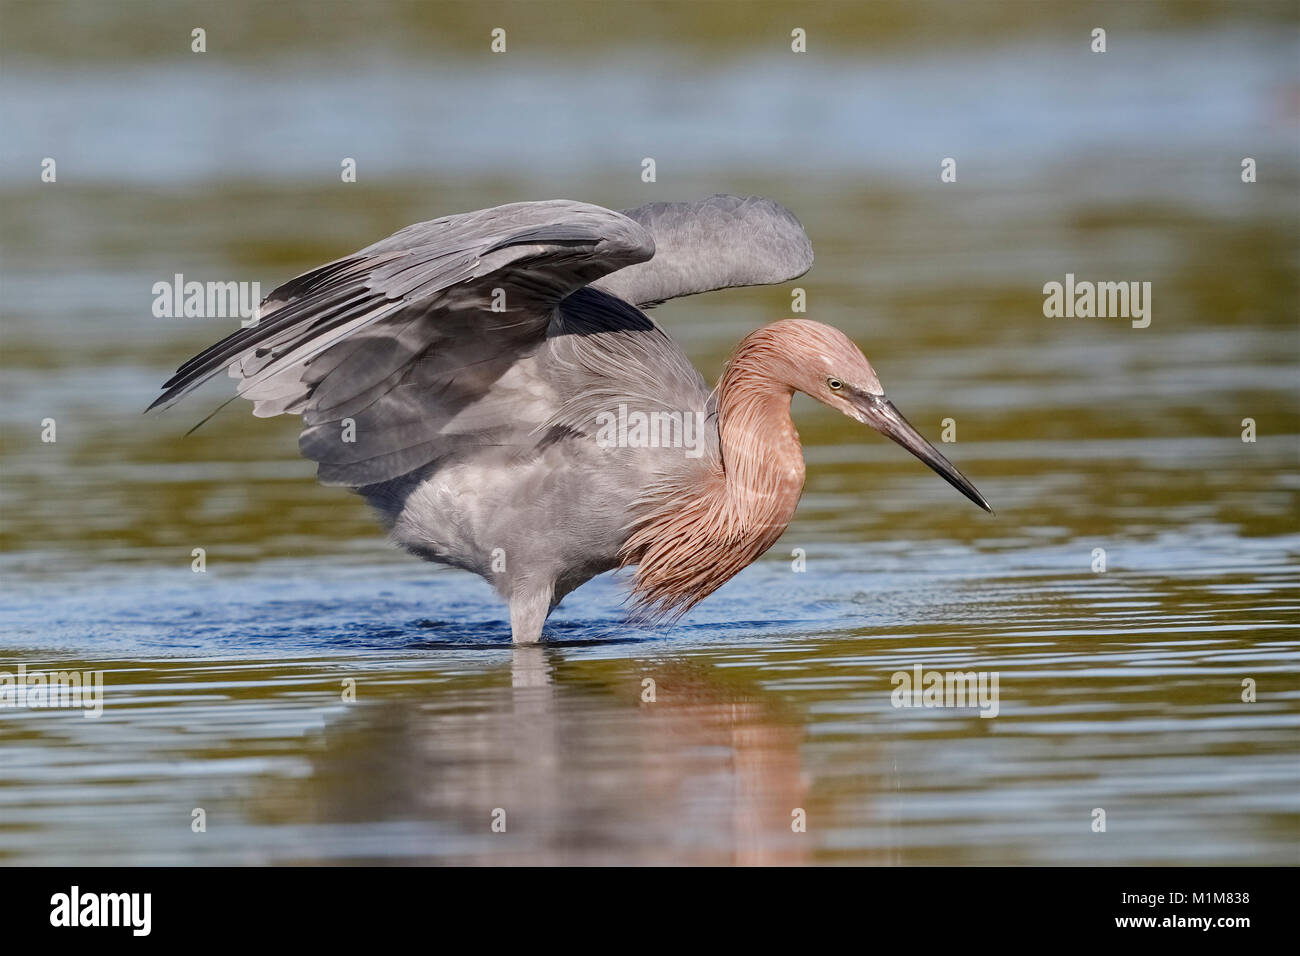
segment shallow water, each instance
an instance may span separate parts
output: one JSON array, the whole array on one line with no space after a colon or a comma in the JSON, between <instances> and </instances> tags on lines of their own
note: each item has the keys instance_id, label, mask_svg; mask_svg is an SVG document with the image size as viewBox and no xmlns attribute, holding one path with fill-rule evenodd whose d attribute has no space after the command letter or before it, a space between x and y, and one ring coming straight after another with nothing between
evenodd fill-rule
<instances>
[{"instance_id":1,"label":"shallow water","mask_svg":"<svg viewBox=\"0 0 1300 956\"><path fill-rule=\"evenodd\" d=\"M1297 395L1300 298L1300 129L1288 104L1297 82L1286 31L1228 21L1220 29L1166 30L1127 38L1101 73L1058 35L1034 33L940 57L921 46L766 66L759 53L666 62L646 45L575 121L568 101L609 73L599 60L570 68L557 47L542 51L512 80L479 61L360 60L349 97L306 40L290 68L158 56L91 62L69 73L54 54L6 56L0 305L3 323L0 670L103 670L104 714L0 707L0 862L11 863L359 862L1300 863L1300 402ZM226 396L224 381L162 417L139 415L170 370L232 323L151 318L152 283L173 276L277 282L416 219L518 199L568 195L616 206L725 191L768 194L795 209L815 241L817 266L797 283L681 301L656 313L711 380L740 335L789 313L792 286L807 289L810 315L852 333L909 419L937 442L943 418L956 420L956 443L941 445L998 509L987 517L896 447L809 401L795 401L809 475L798 518L774 549L672 629L628 626L618 579L603 577L570 596L552 618L545 647L511 648L503 609L482 581L393 553L357 497L315 485L290 420L255 420L233 405L187 439L182 434ZM1043 317L1041 286L1065 276L1153 282L1153 323ZM998 675L998 709L894 707L892 675L915 668ZM364 110L373 174L342 188L335 169ZM540 131L525 163L495 139L510 102ZM456 151L429 133L434 114L463 120ZM58 185L36 183L31 156L60 156ZM937 156L961 156L958 184L939 186ZM638 181L646 152L661 157L659 183ZM1260 182L1240 183L1239 160L1260 156ZM487 105L471 116L455 98L473 87ZM57 420L57 443L39 440L44 417ZM312 108L339 95L344 117Z\"/></svg>"},{"instance_id":2,"label":"shallow water","mask_svg":"<svg viewBox=\"0 0 1300 956\"><path fill-rule=\"evenodd\" d=\"M670 633L623 626L612 581L581 589L554 622L547 647L514 648L485 587L419 566L267 561L204 576L182 570L114 573L56 599L39 583L14 605L5 650L34 669L103 669L107 704L99 720L64 711L0 711L7 775L0 789L0 830L6 861L111 863L348 861L1058 863L1293 862L1296 782L1296 538L1252 542L1207 533L1201 540L1131 546L1124 569L1091 575L1073 548L831 547L812 549L803 575L777 560L762 561ZM893 707L891 673L925 669L999 673L999 712ZM1096 806L1108 809L1108 834L1088 830ZM1259 702L1239 701L1243 677L1258 681ZM808 834L788 831L793 808L807 811ZM193 808L207 811L208 832L189 832ZM506 810L507 833L489 831L495 809ZM355 681L356 702L342 702L346 680Z\"/></svg>"}]
</instances>

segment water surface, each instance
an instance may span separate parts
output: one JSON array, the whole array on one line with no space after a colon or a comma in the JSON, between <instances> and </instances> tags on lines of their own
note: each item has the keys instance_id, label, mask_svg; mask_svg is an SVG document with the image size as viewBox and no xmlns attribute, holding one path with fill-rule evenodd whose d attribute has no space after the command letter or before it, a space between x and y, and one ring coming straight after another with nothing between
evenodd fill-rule
<instances>
[{"instance_id":1,"label":"water surface","mask_svg":"<svg viewBox=\"0 0 1300 956\"><path fill-rule=\"evenodd\" d=\"M939 45L855 48L851 37L817 58L771 61L748 41L718 57L663 39L579 63L551 40L505 71L492 61L356 54L342 76L309 31L286 59L88 52L76 70L56 49L6 53L0 162L3 482L0 486L0 670L103 670L104 714L0 708L0 861L7 863L622 863L1139 864L1300 862L1299 406L1300 140L1295 109L1294 24L1228 20L1128 35L1099 61L1059 30L966 40L957 21ZM806 289L811 317L843 327L863 346L900 409L935 441L951 417L957 440L942 447L998 509L987 517L900 450L811 401L795 401L809 477L798 517L774 549L672 629L628 626L618 579L602 577L566 599L541 647L511 648L504 610L482 581L392 552L357 497L316 486L290 420L254 420L233 404L188 439L183 433L227 396L225 381L159 417L140 414L172 367L230 329L230 321L153 319L151 285L172 276L276 283L417 219L520 199L566 195L620 207L719 191L766 193L795 209L815 241L817 265L797 283L681 301L656 313L711 380L746 331L789 314L792 288ZM1153 323L1044 318L1041 288L1066 276L1153 283ZM998 674L999 711L893 707L892 674L923 669ZM337 183L338 158L359 153L360 181ZM58 184L38 183L39 157L59 157ZM958 183L938 183L938 160L958 156ZM1259 159L1259 183L1239 181L1244 155ZM659 182L639 181L643 156L659 158ZM57 442L40 441L44 418L57 421Z\"/></svg>"}]
</instances>

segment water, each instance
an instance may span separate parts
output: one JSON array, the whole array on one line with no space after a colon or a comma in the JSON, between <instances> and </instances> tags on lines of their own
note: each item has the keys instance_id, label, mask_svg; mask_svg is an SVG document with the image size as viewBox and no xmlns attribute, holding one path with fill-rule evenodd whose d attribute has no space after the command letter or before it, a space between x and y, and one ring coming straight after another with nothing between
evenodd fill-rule
<instances>
[{"instance_id":1,"label":"water","mask_svg":"<svg viewBox=\"0 0 1300 956\"><path fill-rule=\"evenodd\" d=\"M0 198L3 483L0 487L0 669L103 670L104 714L0 708L0 858L5 863L613 862L971 864L1300 863L1299 406L1300 150L1291 21L1270 28L1229 18L1216 25L1126 35L1101 67L1052 30L972 40L855 53L851 41L809 61L769 63L747 38L722 58L666 37L629 49L617 76L611 55L571 64L553 37L504 71L490 62L358 55L348 79L327 69L328 28L309 28L286 63L126 53L91 46L75 72L56 51L5 52ZM863 346L901 410L933 440L953 417L957 442L942 446L997 508L991 519L889 443L810 401L795 401L809 479L797 519L774 549L671 630L626 625L619 580L603 577L572 594L552 619L546 647L511 648L503 609L482 581L393 553L357 497L315 485L290 420L254 420L234 405L187 439L182 433L227 395L224 382L160 417L139 415L165 374L231 323L151 318L152 284L172 276L276 282L420 218L519 199L567 195L616 206L722 191L766 193L795 209L813 237L818 263L805 279L810 316L846 329ZM710 379L746 330L789 314L791 285L679 301L657 313ZM1153 324L1043 318L1041 286L1065 277L1152 281ZM892 706L893 674L923 669L998 674L999 712ZM365 148L356 185L335 184L338 159ZM524 157L499 134L522 116L531 144ZM958 184L938 184L938 158L958 156ZM60 160L56 186L35 178L44 155ZM1260 182L1240 183L1241 156L1258 157ZM639 182L642 156L659 158L659 182ZM39 441L45 417L56 419L58 442Z\"/></svg>"}]
</instances>

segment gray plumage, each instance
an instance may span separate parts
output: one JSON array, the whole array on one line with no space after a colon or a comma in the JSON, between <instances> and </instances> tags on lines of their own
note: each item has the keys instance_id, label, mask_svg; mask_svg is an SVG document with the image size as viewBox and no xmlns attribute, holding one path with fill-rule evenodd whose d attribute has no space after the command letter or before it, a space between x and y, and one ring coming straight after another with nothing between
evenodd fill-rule
<instances>
[{"instance_id":1,"label":"gray plumage","mask_svg":"<svg viewBox=\"0 0 1300 956\"><path fill-rule=\"evenodd\" d=\"M625 267L591 284L645 309L672 298L731 287L770 284L785 281L805 273L813 263L813 252L810 240L796 217L785 207L763 198L720 195L698 202L653 203L622 213L647 229L656 241L653 259Z\"/></svg>"},{"instance_id":2,"label":"gray plumage","mask_svg":"<svg viewBox=\"0 0 1300 956\"><path fill-rule=\"evenodd\" d=\"M681 449L603 448L594 441L598 414L618 409L712 414L712 392L666 332L637 308L712 289L787 281L811 267L811 244L795 217L780 205L754 197L717 196L694 203L653 203L624 213L566 200L512 204L420 223L281 285L263 301L257 325L235 332L182 365L150 408L173 401L225 368L259 415L301 414L300 451L317 463L320 482L356 489L374 505L399 544L422 557L474 571L489 580L509 603L515 640L537 641L546 616L566 593L617 563L639 492L653 482L717 462L717 426L705 430L700 456L683 456Z\"/></svg>"}]
</instances>

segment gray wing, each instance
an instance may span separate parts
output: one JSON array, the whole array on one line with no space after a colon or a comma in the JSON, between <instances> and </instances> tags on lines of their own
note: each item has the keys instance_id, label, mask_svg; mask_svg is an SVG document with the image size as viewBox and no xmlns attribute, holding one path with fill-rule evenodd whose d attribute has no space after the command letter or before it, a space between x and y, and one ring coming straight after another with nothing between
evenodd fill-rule
<instances>
[{"instance_id":1,"label":"gray wing","mask_svg":"<svg viewBox=\"0 0 1300 956\"><path fill-rule=\"evenodd\" d=\"M771 284L787 281L805 273L813 263L812 245L797 217L782 205L760 197L739 197L719 194L697 202L677 203L656 202L622 213L645 227L654 239L656 251L652 260L624 268L592 284L644 309L671 298L737 286Z\"/></svg>"},{"instance_id":2,"label":"gray wing","mask_svg":"<svg viewBox=\"0 0 1300 956\"><path fill-rule=\"evenodd\" d=\"M395 478L467 444L504 443L512 433L524 434L551 415L561 400L534 372L534 357L561 300L590 281L654 255L654 241L641 225L607 209L570 200L514 204L412 225L365 249L293 279L266 297L255 326L237 331L182 365L150 408L175 400L225 368L239 380L238 393L255 402L255 415L303 414L300 450L320 463L319 478L324 483L358 487Z\"/></svg>"}]
</instances>

